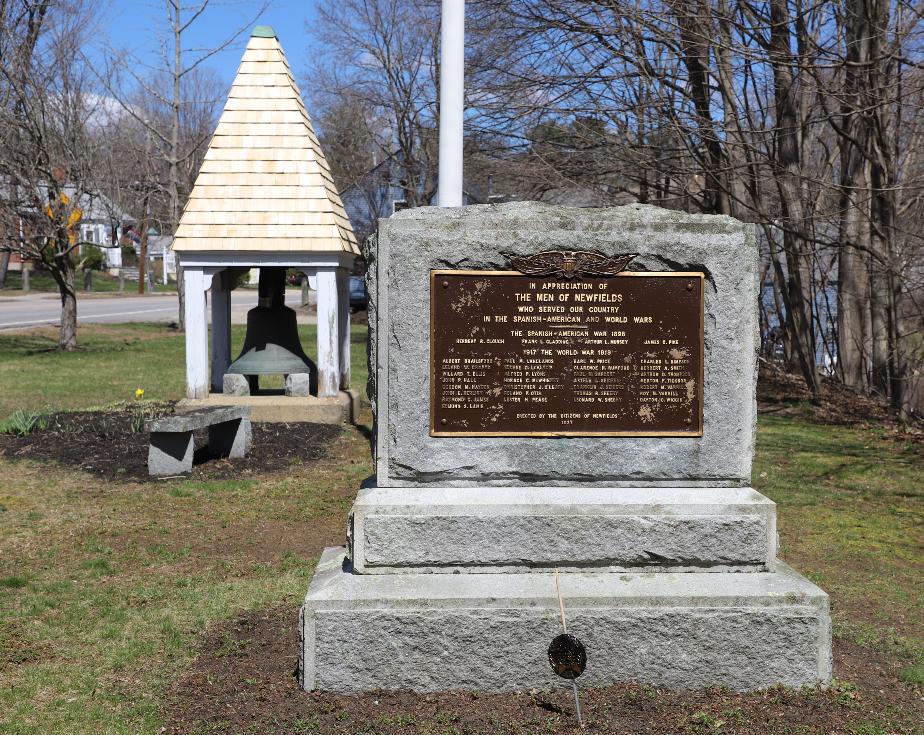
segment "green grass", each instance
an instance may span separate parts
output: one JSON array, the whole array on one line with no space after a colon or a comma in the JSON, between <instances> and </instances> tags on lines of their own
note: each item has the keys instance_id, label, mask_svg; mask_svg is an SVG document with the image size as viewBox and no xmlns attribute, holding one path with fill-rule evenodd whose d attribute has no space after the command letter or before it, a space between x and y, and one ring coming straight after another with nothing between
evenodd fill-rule
<instances>
[{"instance_id":1,"label":"green grass","mask_svg":"<svg viewBox=\"0 0 924 735\"><path fill-rule=\"evenodd\" d=\"M833 595L832 610L836 634L847 635L859 642L894 646L919 658L924 632L924 607L920 590L924 588L924 559L920 553L924 540L924 486L921 481L924 465L921 448L895 441L877 429L819 425L796 419L762 416L760 420L752 484L778 504L778 524L781 540L780 555Z\"/></svg>"},{"instance_id":2,"label":"green grass","mask_svg":"<svg viewBox=\"0 0 924 735\"><path fill-rule=\"evenodd\" d=\"M197 638L213 622L228 618L240 610L288 602L294 606L307 587L320 546L337 543L355 490L370 470L367 442L359 431L348 428L331 448L331 458L257 480L191 481L181 479L140 484L103 483L82 473L28 461L0 461L0 611L0 734L67 733L158 733L162 724L160 693L191 663ZM335 517L325 535L312 537L305 530Z\"/></svg>"},{"instance_id":3,"label":"green grass","mask_svg":"<svg viewBox=\"0 0 924 735\"><path fill-rule=\"evenodd\" d=\"M119 277L95 271L92 278L92 292L109 293L119 291ZM30 290L37 292L58 292L58 287L51 275L45 272L31 271L30 276ZM5 290L0 290L0 297L7 291L20 291L22 287L22 279L20 271L11 271L7 273ZM155 283L155 292L176 292L176 284L172 282L165 285L161 283ZM138 287L137 281L125 281L124 290L127 294L137 293ZM75 282L78 294L83 293L83 272L78 270Z\"/></svg>"},{"instance_id":4,"label":"green grass","mask_svg":"<svg viewBox=\"0 0 924 735\"><path fill-rule=\"evenodd\" d=\"M78 350L71 353L57 352L57 330L49 328L17 334L0 334L0 422L11 419L18 410L33 413L104 406L133 399L136 388L144 388L146 400L162 401L183 398L185 388L184 336L168 326L155 324L125 324L121 325L82 325L78 330ZM367 327L355 324L352 328L352 367L353 385L364 397L367 377L365 346ZM316 357L316 326L300 324L299 331L303 347L312 360ZM232 353L237 355L243 344L245 327L236 324L232 330Z\"/></svg>"},{"instance_id":5,"label":"green grass","mask_svg":"<svg viewBox=\"0 0 924 735\"><path fill-rule=\"evenodd\" d=\"M916 664L902 670L899 675L899 678L906 683L912 684L918 687L924 688L924 664Z\"/></svg>"}]
</instances>

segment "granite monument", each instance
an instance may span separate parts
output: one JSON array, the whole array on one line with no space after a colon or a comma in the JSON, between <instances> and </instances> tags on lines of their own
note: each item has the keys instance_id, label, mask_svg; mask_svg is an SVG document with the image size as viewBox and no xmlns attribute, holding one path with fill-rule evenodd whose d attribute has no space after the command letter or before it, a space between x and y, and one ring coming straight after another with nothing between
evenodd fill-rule
<instances>
[{"instance_id":1,"label":"granite monument","mask_svg":"<svg viewBox=\"0 0 924 735\"><path fill-rule=\"evenodd\" d=\"M324 551L301 610L301 685L306 689L353 692L375 689L507 691L561 686L547 660L547 644L560 631L555 569L568 610L568 629L587 646L586 685L632 681L673 688L724 686L737 690L827 683L831 676L829 597L778 559L775 505L749 486L755 434L758 256L753 227L727 217L684 214L641 205L604 209L577 209L520 203L451 209L425 208L404 211L380 222L377 240L369 249L370 393L374 409L374 476L360 489L349 519L347 546Z\"/></svg>"}]
</instances>

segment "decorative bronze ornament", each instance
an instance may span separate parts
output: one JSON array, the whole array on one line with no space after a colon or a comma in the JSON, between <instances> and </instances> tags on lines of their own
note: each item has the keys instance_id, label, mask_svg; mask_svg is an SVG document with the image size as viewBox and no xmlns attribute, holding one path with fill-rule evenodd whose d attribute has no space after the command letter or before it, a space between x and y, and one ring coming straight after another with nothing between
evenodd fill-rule
<instances>
[{"instance_id":1,"label":"decorative bronze ornament","mask_svg":"<svg viewBox=\"0 0 924 735\"><path fill-rule=\"evenodd\" d=\"M571 680L575 679L583 673L586 666L587 659L585 647L574 635L563 633L554 638L548 647L548 658L552 668L558 676Z\"/></svg>"},{"instance_id":2,"label":"decorative bronze ornament","mask_svg":"<svg viewBox=\"0 0 924 735\"><path fill-rule=\"evenodd\" d=\"M559 251L547 251L524 256L504 252L500 253L508 258L511 267L523 274L533 276L548 276L570 279L589 276L604 277L614 276L623 271L630 261L637 257L637 253L608 256L595 251L563 250Z\"/></svg>"}]
</instances>

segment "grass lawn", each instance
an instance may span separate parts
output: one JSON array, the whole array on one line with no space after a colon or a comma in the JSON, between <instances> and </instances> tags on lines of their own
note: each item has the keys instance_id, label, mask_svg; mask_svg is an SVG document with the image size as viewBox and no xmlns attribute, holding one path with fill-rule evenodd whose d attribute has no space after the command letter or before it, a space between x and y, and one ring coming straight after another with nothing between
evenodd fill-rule
<instances>
[{"instance_id":1,"label":"grass lawn","mask_svg":"<svg viewBox=\"0 0 924 735\"><path fill-rule=\"evenodd\" d=\"M18 334L0 333L0 422L17 410L40 411L97 407L133 400L136 388L144 388L146 400L174 400L183 397L185 388L184 337L168 326L156 324L126 324L122 325L81 325L78 331L78 351L71 353L57 352L57 328L46 328ZM352 372L353 384L364 396L367 374L365 344L367 327L355 324L352 328L353 349ZM316 326L300 325L299 330L303 347L313 360L316 356ZM243 344L245 326L235 325L232 329L232 354L237 355ZM274 387L270 381L264 381L266 387Z\"/></svg>"},{"instance_id":2,"label":"grass lawn","mask_svg":"<svg viewBox=\"0 0 924 735\"><path fill-rule=\"evenodd\" d=\"M117 292L119 287L119 278L104 272L94 271L92 279L92 292ZM58 292L58 286L52 277L46 272L31 271L30 276L30 290L38 292ZM0 295L8 295L12 292L21 292L22 284L22 279L20 271L8 271L5 289L0 291ZM172 282L166 284L158 282L153 289L157 292L176 292L176 284ZM137 293L138 281L125 281L125 293ZM83 271L78 271L76 275L76 288L80 293L83 288Z\"/></svg>"},{"instance_id":3,"label":"grass lawn","mask_svg":"<svg viewBox=\"0 0 924 735\"><path fill-rule=\"evenodd\" d=\"M193 665L205 632L236 624L237 634L218 633L225 668L244 690L260 677L242 662L254 636L235 622L243 611L293 606L303 596L321 546L342 543L344 522L359 483L372 471L365 433L345 426L324 459L256 479L105 482L83 472L24 459L0 459L0 733L157 733L170 724L169 693ZM805 419L762 416L759 423L754 485L778 503L782 557L831 593L836 636L847 645L897 662L906 686L924 685L921 591L924 587L921 449L895 441L877 429L816 425ZM81 352L53 353L54 330L0 336L0 420L18 409L92 407L130 400L136 387L144 387L147 398L177 399L184 385L182 336L160 325L81 326ZM764 726L750 713L788 701L785 694L758 695L718 712L636 687L615 705L603 695L587 694L589 718L655 695L677 722L675 729L645 732L837 732L870 735L916 732L913 714L864 704L875 693L849 681L851 670L835 670L839 681L818 707L845 707L853 724L842 730L813 729L811 721L782 730L769 715ZM247 732L364 732L453 733L490 731L403 710L359 720L354 699L300 695L305 714L288 722L267 722ZM529 704L536 711L522 727L495 730L520 733L573 731L569 716ZM353 384L365 388L365 327L354 327ZM286 643L282 665L290 672L297 651ZM313 347L313 327L302 329L303 345ZM211 683L206 676L192 682L204 693ZM433 711L426 698L417 698L419 711ZM468 700L458 706L468 711L480 705ZM321 716L341 729L318 725ZM213 732L208 722L193 732ZM292 686L288 674L278 686Z\"/></svg>"}]
</instances>

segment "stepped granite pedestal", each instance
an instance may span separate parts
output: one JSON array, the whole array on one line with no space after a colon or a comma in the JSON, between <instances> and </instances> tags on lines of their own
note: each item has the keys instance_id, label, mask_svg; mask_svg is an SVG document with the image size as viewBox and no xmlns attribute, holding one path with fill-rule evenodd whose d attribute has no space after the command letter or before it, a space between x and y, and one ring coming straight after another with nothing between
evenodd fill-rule
<instances>
[{"instance_id":1,"label":"stepped granite pedestal","mask_svg":"<svg viewBox=\"0 0 924 735\"><path fill-rule=\"evenodd\" d=\"M758 258L752 228L729 218L681 214L644 206L584 211L530 203L445 209L410 209L380 223L378 242L369 249L370 333L370 396L374 403L376 475L359 493L350 516L346 547L325 550L301 610L301 683L304 688L353 693L374 689L510 691L561 685L547 663L546 647L561 630L554 572L558 568L569 630L584 642L589 658L582 684L599 685L629 680L676 689L717 685L745 691L780 684L796 687L831 681L830 620L827 595L778 559L775 504L749 487L755 430ZM578 249L606 254L639 253L629 266L637 271L702 273L701 432L657 433L442 436L434 427L432 316L428 316L432 270L505 271L516 256Z\"/></svg>"}]
</instances>

